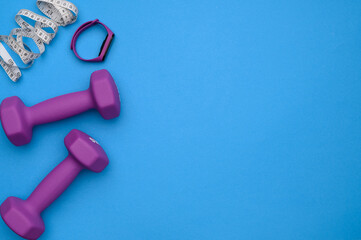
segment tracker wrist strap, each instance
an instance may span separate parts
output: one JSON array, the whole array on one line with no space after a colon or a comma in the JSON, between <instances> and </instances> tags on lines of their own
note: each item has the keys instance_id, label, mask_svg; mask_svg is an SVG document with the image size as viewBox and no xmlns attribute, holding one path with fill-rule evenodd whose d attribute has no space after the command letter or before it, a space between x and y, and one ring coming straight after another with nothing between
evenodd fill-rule
<instances>
[{"instance_id":1,"label":"tracker wrist strap","mask_svg":"<svg viewBox=\"0 0 361 240\"><path fill-rule=\"evenodd\" d=\"M83 61L90 62L97 62L104 61L114 36L114 34L106 25L102 23L97 19L94 19L96 20L86 22L79 27L74 34L71 43L71 48L76 56L78 58ZM99 24L103 26L106 30L108 34L107 35L101 47L98 57L91 59L85 59L80 56L79 55L76 50L76 43L77 39L82 32L91 27L96 25Z\"/></svg>"}]
</instances>

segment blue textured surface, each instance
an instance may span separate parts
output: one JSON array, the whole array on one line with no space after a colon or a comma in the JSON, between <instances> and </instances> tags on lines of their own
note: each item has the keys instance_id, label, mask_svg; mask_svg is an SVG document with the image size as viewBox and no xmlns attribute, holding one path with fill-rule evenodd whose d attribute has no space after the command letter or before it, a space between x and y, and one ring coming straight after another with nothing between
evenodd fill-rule
<instances>
[{"instance_id":1,"label":"blue textured surface","mask_svg":"<svg viewBox=\"0 0 361 240\"><path fill-rule=\"evenodd\" d=\"M0 130L0 202L9 196L26 198L46 174L67 155L62 139L73 128L83 130L98 140L109 155L111 163L102 174L83 172L64 194L43 214L46 230L41 239L54 240L65 239L109 240L124 239L134 240L205 239L210 240L239 239L361 239L361 233L361 28L361 1L268 1L264 0L126 1L79 1L74 2L80 9L79 19L75 24L61 29L42 57L24 75L18 83L11 83L0 68L0 98L17 95L29 106L45 99L66 93L87 88L91 71L107 68L117 81L122 101L122 112L118 119L105 122L95 110L63 121L34 128L33 142L23 147L13 147ZM98 18L115 31L116 37L105 62L96 64L86 63L77 60L69 48L72 33L84 22ZM34 1L4 1L0 5L0 34L7 34L16 24L13 18L19 9L24 8L39 12ZM79 39L79 51L85 55L96 54L103 37L100 28L95 28ZM0 240L20 239L0 221Z\"/></svg>"}]
</instances>

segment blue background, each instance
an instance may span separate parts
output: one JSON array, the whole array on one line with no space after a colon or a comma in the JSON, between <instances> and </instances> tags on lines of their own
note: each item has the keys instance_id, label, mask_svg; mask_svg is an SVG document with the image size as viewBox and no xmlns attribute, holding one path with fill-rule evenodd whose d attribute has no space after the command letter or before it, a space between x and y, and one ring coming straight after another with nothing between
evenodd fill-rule
<instances>
[{"instance_id":1,"label":"blue background","mask_svg":"<svg viewBox=\"0 0 361 240\"><path fill-rule=\"evenodd\" d=\"M0 69L0 98L18 95L29 106L58 95L88 88L90 74L95 70L106 68L111 72L117 83L122 101L122 111L119 118L105 122L95 110L69 119L35 128L32 143L22 147L14 147L0 131L0 202L11 196L26 198L36 186L67 154L62 138L75 127L98 139L112 162L101 174L84 171L61 197L43 213L46 230L41 239L54 240L80 239L95 240L102 239L161 240L210 239L361 239L361 93L361 1L326 1L207 0L184 1L164 0L148 1L74 0L80 12L78 21L72 25L60 28L58 34L32 68L25 70L19 82L13 84ZM86 63L76 59L69 47L72 35L81 23L98 18L115 32L116 36L105 63ZM2 1L0 5L0 34L8 34L16 25L14 18L19 9L24 8L40 13L33 1ZM96 56L105 33L99 26L84 33L78 41L79 51L84 57ZM0 239L20 239L0 221Z\"/></svg>"}]
</instances>

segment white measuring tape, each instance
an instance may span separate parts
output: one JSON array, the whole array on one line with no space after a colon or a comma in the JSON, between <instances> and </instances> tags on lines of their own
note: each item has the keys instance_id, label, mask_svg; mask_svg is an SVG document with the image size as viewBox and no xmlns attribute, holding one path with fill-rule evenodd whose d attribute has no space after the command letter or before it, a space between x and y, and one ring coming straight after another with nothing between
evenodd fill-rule
<instances>
[{"instance_id":1,"label":"white measuring tape","mask_svg":"<svg viewBox=\"0 0 361 240\"><path fill-rule=\"evenodd\" d=\"M64 0L37 0L37 5L41 12L50 18L47 18L25 9L20 10L15 17L16 22L22 28L16 28L11 31L9 35L0 35L0 64L4 69L7 74L12 81L16 82L22 76L20 69L29 68L35 59L42 55L45 50L45 44L49 44L56 34L59 26L65 26L73 23L77 20L78 11L77 7L72 3ZM9 46L21 59L23 63L28 65L25 67L19 67L12 58L5 48L2 42ZM31 38L37 46L39 53L33 52L23 41L23 37ZM24 20L23 17L26 17L35 21L35 25L33 26ZM51 28L52 32L45 31L44 28Z\"/></svg>"}]
</instances>

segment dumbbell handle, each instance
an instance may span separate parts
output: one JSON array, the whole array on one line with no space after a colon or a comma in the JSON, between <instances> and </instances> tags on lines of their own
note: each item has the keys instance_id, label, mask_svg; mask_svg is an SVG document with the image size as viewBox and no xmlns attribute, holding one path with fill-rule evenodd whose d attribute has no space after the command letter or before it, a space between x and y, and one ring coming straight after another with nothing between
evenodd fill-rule
<instances>
[{"instance_id":1,"label":"dumbbell handle","mask_svg":"<svg viewBox=\"0 0 361 240\"><path fill-rule=\"evenodd\" d=\"M44 101L26 109L29 120L33 125L38 125L52 122L64 119L79 114L95 107L94 101L90 90L86 90L84 91L76 92L63 95L53 98Z\"/></svg>"},{"instance_id":2,"label":"dumbbell handle","mask_svg":"<svg viewBox=\"0 0 361 240\"><path fill-rule=\"evenodd\" d=\"M33 209L40 213L44 210L62 194L73 181L84 167L75 159L70 155L64 160L45 177L32 193L26 201Z\"/></svg>"}]
</instances>

